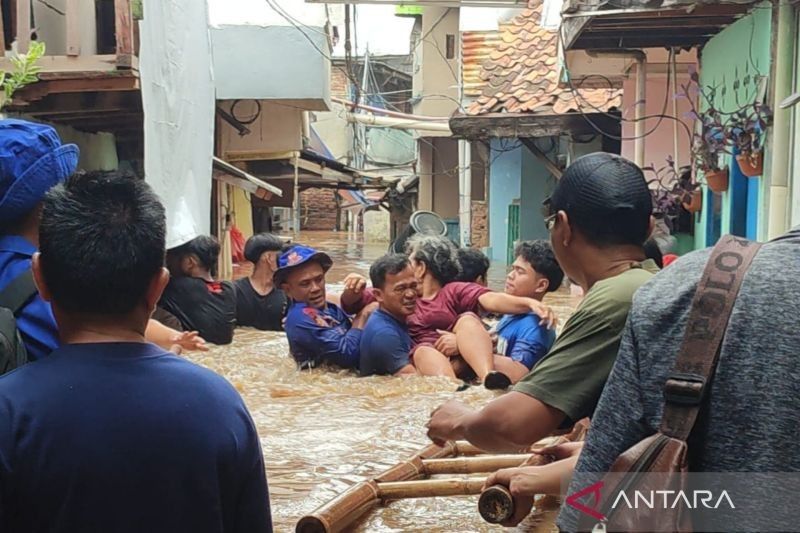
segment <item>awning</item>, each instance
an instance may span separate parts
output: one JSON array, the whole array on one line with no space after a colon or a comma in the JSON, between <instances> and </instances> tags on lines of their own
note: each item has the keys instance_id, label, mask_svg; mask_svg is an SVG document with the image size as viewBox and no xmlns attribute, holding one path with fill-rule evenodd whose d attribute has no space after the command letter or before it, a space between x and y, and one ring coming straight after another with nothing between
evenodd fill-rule
<instances>
[{"instance_id":1,"label":"awning","mask_svg":"<svg viewBox=\"0 0 800 533\"><path fill-rule=\"evenodd\" d=\"M214 172L213 177L219 181L235 186L265 200L269 199L274 195L280 197L283 195L283 191L279 188L272 185L215 156L213 159L213 167L219 172Z\"/></svg>"},{"instance_id":2,"label":"awning","mask_svg":"<svg viewBox=\"0 0 800 533\"><path fill-rule=\"evenodd\" d=\"M358 213L368 209L377 208L385 195L385 191L373 191L365 192L357 190L344 189L336 190L343 203L340 208Z\"/></svg>"},{"instance_id":3,"label":"awning","mask_svg":"<svg viewBox=\"0 0 800 533\"><path fill-rule=\"evenodd\" d=\"M584 2L580 0L566 0L562 12L561 39L565 50L604 49L631 49L665 47L690 47L702 45L719 32L753 9L757 0L635 0L622 4L606 0L595 2Z\"/></svg>"}]
</instances>

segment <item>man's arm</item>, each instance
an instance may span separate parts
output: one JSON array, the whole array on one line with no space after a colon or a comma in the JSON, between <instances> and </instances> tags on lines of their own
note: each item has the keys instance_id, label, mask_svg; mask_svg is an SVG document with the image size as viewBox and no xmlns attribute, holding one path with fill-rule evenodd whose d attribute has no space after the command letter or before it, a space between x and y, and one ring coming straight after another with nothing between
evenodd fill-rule
<instances>
[{"instance_id":1,"label":"man's arm","mask_svg":"<svg viewBox=\"0 0 800 533\"><path fill-rule=\"evenodd\" d=\"M183 349L192 350L208 351L205 340L198 336L197 332L181 332L164 325L154 319L150 319L145 330L145 336L146 340L168 350L172 349L175 344Z\"/></svg>"},{"instance_id":2,"label":"man's arm","mask_svg":"<svg viewBox=\"0 0 800 533\"><path fill-rule=\"evenodd\" d=\"M432 413L428 426L428 436L435 442L440 444L446 441L465 439L483 450L494 452L516 452L551 434L563 422L565 415L560 411L528 395L513 391L495 399L480 410L474 410L456 401L447 402Z\"/></svg>"},{"instance_id":3,"label":"man's arm","mask_svg":"<svg viewBox=\"0 0 800 533\"><path fill-rule=\"evenodd\" d=\"M552 310L544 304L534 299L514 296L508 294L496 292L488 292L478 297L478 302L481 308L485 311L493 313L518 315L532 312L541 318L541 323L549 326L555 326L557 320Z\"/></svg>"},{"instance_id":4,"label":"man's arm","mask_svg":"<svg viewBox=\"0 0 800 533\"><path fill-rule=\"evenodd\" d=\"M335 327L324 327L317 324L310 317L304 317L303 321L296 325L297 333L306 338L308 342L320 347L317 351L323 359L344 368L357 368L359 363L359 347L362 333L361 329L353 327L343 334Z\"/></svg>"}]
</instances>

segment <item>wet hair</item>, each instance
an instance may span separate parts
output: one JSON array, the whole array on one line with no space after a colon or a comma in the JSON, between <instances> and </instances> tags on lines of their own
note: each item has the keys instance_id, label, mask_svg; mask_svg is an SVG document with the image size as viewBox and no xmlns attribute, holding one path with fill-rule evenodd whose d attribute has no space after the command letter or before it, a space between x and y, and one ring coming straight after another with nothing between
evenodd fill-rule
<instances>
[{"instance_id":1,"label":"wet hair","mask_svg":"<svg viewBox=\"0 0 800 533\"><path fill-rule=\"evenodd\" d=\"M471 248L462 248L458 250L458 260L461 272L455 279L455 281L474 282L479 278L486 279L490 265L490 261L488 257L479 250Z\"/></svg>"},{"instance_id":2,"label":"wet hair","mask_svg":"<svg viewBox=\"0 0 800 533\"><path fill-rule=\"evenodd\" d=\"M178 260L190 255L195 255L202 266L214 274L215 272L220 252L220 245L218 241L214 236L202 235L178 247L169 250L168 254Z\"/></svg>"},{"instance_id":3,"label":"wet hair","mask_svg":"<svg viewBox=\"0 0 800 533\"><path fill-rule=\"evenodd\" d=\"M649 259L652 259L657 265L661 269L663 269L663 255L655 239L650 238L644 243L643 247L645 252L645 256Z\"/></svg>"},{"instance_id":4,"label":"wet hair","mask_svg":"<svg viewBox=\"0 0 800 533\"><path fill-rule=\"evenodd\" d=\"M531 241L523 241L518 244L515 249L515 257L518 257L529 263L536 272L546 277L548 281L548 292L553 292L557 290L563 282L564 274L555 257L550 243L544 240L535 240Z\"/></svg>"},{"instance_id":5,"label":"wet hair","mask_svg":"<svg viewBox=\"0 0 800 533\"><path fill-rule=\"evenodd\" d=\"M275 235L268 233L260 233L249 238L246 243L244 249L244 256L246 260L257 264L263 254L267 252L282 252L286 247L283 241Z\"/></svg>"},{"instance_id":6,"label":"wet hair","mask_svg":"<svg viewBox=\"0 0 800 533\"><path fill-rule=\"evenodd\" d=\"M92 314L123 315L132 311L142 300L153 279L164 265L166 225L164 207L147 183L131 175L115 172L79 173L53 188L45 197L39 235L42 273L56 305L67 312Z\"/></svg>"},{"instance_id":7,"label":"wet hair","mask_svg":"<svg viewBox=\"0 0 800 533\"><path fill-rule=\"evenodd\" d=\"M455 280L460 274L457 249L455 245L446 237L430 235L418 234L407 241L406 249L409 257L423 263L438 282L443 285Z\"/></svg>"},{"instance_id":8,"label":"wet hair","mask_svg":"<svg viewBox=\"0 0 800 533\"><path fill-rule=\"evenodd\" d=\"M372 265L369 272L371 282L373 287L382 289L385 285L387 275L394 275L400 273L409 266L409 261L408 257L402 254L387 254L375 261Z\"/></svg>"},{"instance_id":9,"label":"wet hair","mask_svg":"<svg viewBox=\"0 0 800 533\"><path fill-rule=\"evenodd\" d=\"M642 246L648 235L652 210L652 197L641 169L632 162L613 154L598 152L578 158L568 167L559 181L553 194L546 202L550 215L562 210L569 215L570 224L579 230L590 243L598 246L631 245Z\"/></svg>"}]
</instances>

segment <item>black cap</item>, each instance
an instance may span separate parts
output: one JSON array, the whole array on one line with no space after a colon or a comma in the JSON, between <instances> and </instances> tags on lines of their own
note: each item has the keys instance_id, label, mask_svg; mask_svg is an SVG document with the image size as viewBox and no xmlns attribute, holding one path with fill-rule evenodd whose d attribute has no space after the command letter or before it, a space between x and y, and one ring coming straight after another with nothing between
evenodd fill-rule
<instances>
[{"instance_id":1,"label":"black cap","mask_svg":"<svg viewBox=\"0 0 800 533\"><path fill-rule=\"evenodd\" d=\"M599 244L641 244L647 239L652 209L652 198L642 170L634 163L617 155L601 152L597 152L578 158L567 168L559 181L553 194L546 202L551 213L563 210L567 213L571 221L588 237Z\"/></svg>"}]
</instances>

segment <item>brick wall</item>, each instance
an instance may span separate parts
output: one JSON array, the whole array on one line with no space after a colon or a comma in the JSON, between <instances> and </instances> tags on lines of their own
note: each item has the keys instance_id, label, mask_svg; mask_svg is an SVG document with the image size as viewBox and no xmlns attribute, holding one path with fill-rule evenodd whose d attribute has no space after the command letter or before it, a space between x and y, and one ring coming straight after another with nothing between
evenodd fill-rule
<instances>
[{"instance_id":1,"label":"brick wall","mask_svg":"<svg viewBox=\"0 0 800 533\"><path fill-rule=\"evenodd\" d=\"M471 243L474 248L483 248L488 247L489 243L488 234L488 207L486 201L472 201L472 208L471 233Z\"/></svg>"},{"instance_id":2,"label":"brick wall","mask_svg":"<svg viewBox=\"0 0 800 533\"><path fill-rule=\"evenodd\" d=\"M336 229L337 213L337 205L335 197L335 191L331 189L312 188L301 192L300 196L301 216L301 230L321 230L328 231Z\"/></svg>"},{"instance_id":3,"label":"brick wall","mask_svg":"<svg viewBox=\"0 0 800 533\"><path fill-rule=\"evenodd\" d=\"M331 88L330 86L331 95L342 98L348 98L348 79L344 69L340 67L334 66L331 69Z\"/></svg>"}]
</instances>

